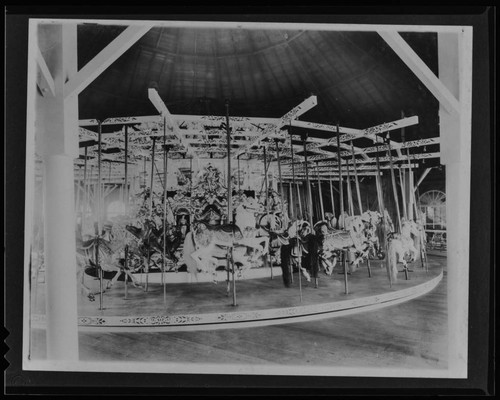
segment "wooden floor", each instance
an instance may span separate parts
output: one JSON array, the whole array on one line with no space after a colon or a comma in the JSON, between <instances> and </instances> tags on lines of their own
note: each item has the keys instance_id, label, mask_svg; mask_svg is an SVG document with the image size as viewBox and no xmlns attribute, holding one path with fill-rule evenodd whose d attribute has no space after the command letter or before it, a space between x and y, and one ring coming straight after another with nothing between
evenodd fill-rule
<instances>
[{"instance_id":1,"label":"wooden floor","mask_svg":"<svg viewBox=\"0 0 500 400\"><path fill-rule=\"evenodd\" d=\"M430 268L443 269L444 275L437 287L425 295L409 301L382 309L315 321L249 328L198 331L162 332L137 332L80 331L79 336L80 361L106 361L160 363L187 363L194 366L205 363L223 366L242 364L249 366L294 366L377 368L431 369L439 370L447 368L447 342L446 257L430 256ZM32 359L45 359L45 331L41 329L32 329ZM225 284L210 288L225 308L230 307L230 302L225 295ZM332 295L309 286L304 288L304 300L311 301L311 292L320 297ZM115 304L107 297L109 308L101 312L122 312L117 299ZM189 301L178 301L175 307L189 308L193 301L192 297ZM371 285L377 280L369 280L365 271L358 270L354 274L363 273L363 282L369 281ZM262 299L257 290L253 299L257 305ZM364 289L356 288L350 276L352 291L360 293ZM158 296L157 308L163 309L162 296ZM217 300L208 302L207 309L217 306ZM337 296L343 291L343 286L333 283L338 287ZM337 274L333 279L342 282L343 277ZM291 294L294 289L284 289L281 282L281 289ZM374 273L383 274L383 270L374 268ZM274 279L272 285L280 283L280 277ZM89 304L84 304L79 311L89 308ZM197 296L202 296L206 291L200 291ZM138 290L136 296L143 296ZM384 291L390 290L385 284ZM297 291L293 295L297 300ZM134 295L131 289L129 295ZM320 283L327 281L323 278Z\"/></svg>"}]
</instances>

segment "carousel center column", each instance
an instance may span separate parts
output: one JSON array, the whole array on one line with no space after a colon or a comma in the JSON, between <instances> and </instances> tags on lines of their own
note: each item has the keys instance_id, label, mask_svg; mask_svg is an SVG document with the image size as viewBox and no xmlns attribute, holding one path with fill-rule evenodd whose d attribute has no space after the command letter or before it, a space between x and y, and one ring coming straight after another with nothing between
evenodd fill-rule
<instances>
[{"instance_id":1,"label":"carousel center column","mask_svg":"<svg viewBox=\"0 0 500 400\"><path fill-rule=\"evenodd\" d=\"M56 24L39 28L39 43L49 43L54 44L42 56L51 62L47 64L54 83L54 92L43 95L38 95L36 103L36 128L37 147L44 159L44 197L43 201L45 217L44 232L44 245L46 272L46 333L47 359L69 361L78 360L78 336L76 258L74 186L74 160L78 155L78 96L64 97L64 83L76 70L76 24Z\"/></svg>"}]
</instances>

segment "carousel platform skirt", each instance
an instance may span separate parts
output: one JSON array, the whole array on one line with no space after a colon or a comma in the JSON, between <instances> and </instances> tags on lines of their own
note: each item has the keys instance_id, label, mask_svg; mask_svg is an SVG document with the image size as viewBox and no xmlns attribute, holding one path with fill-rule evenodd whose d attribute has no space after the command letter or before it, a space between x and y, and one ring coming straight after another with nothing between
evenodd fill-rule
<instances>
[{"instance_id":1,"label":"carousel platform skirt","mask_svg":"<svg viewBox=\"0 0 500 400\"><path fill-rule=\"evenodd\" d=\"M321 272L319 276L319 286L315 289L314 278L309 282L295 273L290 287L285 287L280 269L275 267L272 278L270 268L261 268L263 276L257 275L251 279L236 279L234 295L232 284L228 289L226 272L220 271L218 284L213 283L210 274L198 274L198 282L187 283L187 273L165 273L165 286L158 282L161 277L160 272L154 279L150 273L146 284L146 276L138 277L138 287L118 281L101 296L97 293L93 302L81 291L78 301L78 321L80 330L135 331L147 331L204 330L249 327L308 321L352 314L396 305L423 295L433 290L443 278L442 265L429 256L428 270L423 269L419 261L410 266L409 280L405 279L404 271L399 273L397 283L389 285L384 261L371 261L371 278L365 263L347 276L347 287L340 266L336 266L332 275L328 276ZM32 325L42 329L45 325L44 310L44 282L37 284ZM99 281L87 276L84 282L89 288L98 287ZM201 281L203 275L209 280Z\"/></svg>"}]
</instances>

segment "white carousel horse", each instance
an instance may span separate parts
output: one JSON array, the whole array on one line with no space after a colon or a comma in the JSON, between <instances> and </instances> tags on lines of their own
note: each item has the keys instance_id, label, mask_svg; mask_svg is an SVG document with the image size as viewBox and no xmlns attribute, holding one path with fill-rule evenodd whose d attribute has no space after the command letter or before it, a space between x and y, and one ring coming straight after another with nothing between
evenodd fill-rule
<instances>
[{"instance_id":1,"label":"white carousel horse","mask_svg":"<svg viewBox=\"0 0 500 400\"><path fill-rule=\"evenodd\" d=\"M410 262L417 260L420 252L420 242L423 230L420 224L413 221L402 219L401 224L401 233L393 233L389 235L388 257L387 270L390 281L394 283L397 282L397 264L401 262L406 270L407 267L407 256Z\"/></svg>"},{"instance_id":2,"label":"white carousel horse","mask_svg":"<svg viewBox=\"0 0 500 400\"><path fill-rule=\"evenodd\" d=\"M232 258L234 265L238 267L238 276L241 276L245 270L254 267L259 267L262 262L262 256L267 254L269 237L244 237L238 226L234 225L227 225L214 227L210 227L206 224L202 222L198 222L192 231L187 234L184 243L184 249L183 258L189 273L196 278L198 272L212 273L214 279L214 283L217 283L216 276L216 268L221 265L226 265L226 259L228 248L232 247Z\"/></svg>"},{"instance_id":3,"label":"white carousel horse","mask_svg":"<svg viewBox=\"0 0 500 400\"><path fill-rule=\"evenodd\" d=\"M335 230L332 232L323 232L320 240L319 261L328 275L331 275L336 264L338 256L337 253L341 250L347 250L352 254L354 259L350 264L351 271L355 269L362 260L368 257L370 252L379 240L376 234L376 226L381 222L381 215L377 212L368 211L359 216L345 217L345 224L346 230Z\"/></svg>"}]
</instances>

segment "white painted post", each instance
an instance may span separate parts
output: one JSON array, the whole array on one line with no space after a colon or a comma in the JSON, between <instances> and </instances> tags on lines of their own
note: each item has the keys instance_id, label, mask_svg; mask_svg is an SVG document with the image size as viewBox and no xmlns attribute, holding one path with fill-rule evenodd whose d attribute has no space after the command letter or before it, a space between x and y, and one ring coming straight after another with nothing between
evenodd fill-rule
<instances>
[{"instance_id":1,"label":"white painted post","mask_svg":"<svg viewBox=\"0 0 500 400\"><path fill-rule=\"evenodd\" d=\"M35 128L37 140L37 149L44 159L44 212L45 216L44 237L46 276L46 330L47 360L74 361L78 359L77 283L76 274L76 256L74 186L74 160L78 155L78 97L64 98L64 82L76 72L76 24L55 24L50 26L38 27L39 36L52 42L53 46L45 51L46 59L50 61L47 66L54 80L54 96L36 96L36 119Z\"/></svg>"},{"instance_id":2,"label":"white painted post","mask_svg":"<svg viewBox=\"0 0 500 400\"><path fill-rule=\"evenodd\" d=\"M449 217L447 221L448 302L448 326L449 356L448 361L453 377L467 378L468 308L468 297L462 294L468 293L469 267L469 249L470 189L471 110L472 74L472 27L461 27L458 33L438 33L438 45L439 79L454 97L459 99L459 113L451 112L444 103L440 105L440 135L442 140L441 163L446 165L446 212Z\"/></svg>"},{"instance_id":3,"label":"white painted post","mask_svg":"<svg viewBox=\"0 0 500 400\"><path fill-rule=\"evenodd\" d=\"M76 264L76 251L74 215L74 188L73 157L65 155L50 155L45 158L44 166L45 187L44 196L45 228L44 235L46 274L46 322L47 358L51 360L78 360L77 299Z\"/></svg>"}]
</instances>

